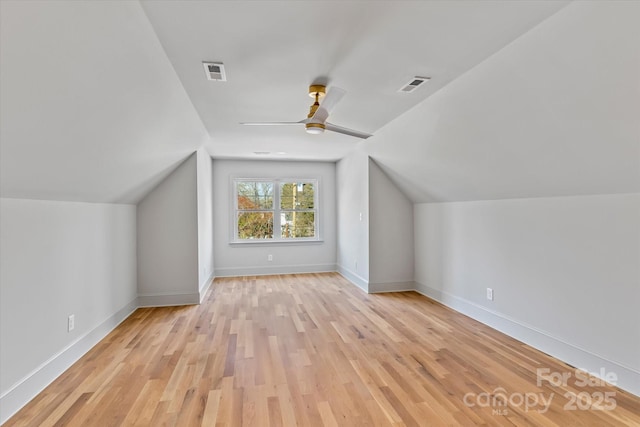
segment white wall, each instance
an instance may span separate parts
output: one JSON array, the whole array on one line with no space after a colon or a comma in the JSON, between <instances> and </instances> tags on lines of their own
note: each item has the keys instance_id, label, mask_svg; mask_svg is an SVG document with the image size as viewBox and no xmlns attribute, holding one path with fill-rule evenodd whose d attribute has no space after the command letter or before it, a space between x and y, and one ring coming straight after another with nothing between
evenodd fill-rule
<instances>
[{"instance_id":1,"label":"white wall","mask_svg":"<svg viewBox=\"0 0 640 427\"><path fill-rule=\"evenodd\" d=\"M573 365L595 372L603 368L618 375L618 385L640 396L640 251L640 194L629 194L426 204L415 206L415 228L416 280L420 291L442 301L456 309ZM486 287L494 288L494 302L486 299Z\"/></svg>"},{"instance_id":2,"label":"white wall","mask_svg":"<svg viewBox=\"0 0 640 427\"><path fill-rule=\"evenodd\" d=\"M368 153L414 202L482 200L598 194L631 193L640 192L640 87L637 79L640 74L640 1L574 1L564 8L415 107L380 129L367 142Z\"/></svg>"},{"instance_id":3,"label":"white wall","mask_svg":"<svg viewBox=\"0 0 640 427\"><path fill-rule=\"evenodd\" d=\"M336 166L338 213L337 232L338 236L337 247L337 269L341 274L366 291L368 291L369 273L369 180L368 176L369 161L361 146L339 161Z\"/></svg>"},{"instance_id":4,"label":"white wall","mask_svg":"<svg viewBox=\"0 0 640 427\"><path fill-rule=\"evenodd\" d=\"M213 251L213 190L212 159L205 149L201 148L196 152L197 168L197 198L198 250L198 278L200 297L202 299L206 290L210 284L214 274Z\"/></svg>"},{"instance_id":5,"label":"white wall","mask_svg":"<svg viewBox=\"0 0 640 427\"><path fill-rule=\"evenodd\" d=\"M153 190L138 204L137 215L137 228L138 246L137 250L139 302L141 306L152 305L197 304L200 300L199 290L198 217L197 186L197 169L196 154L193 154Z\"/></svg>"},{"instance_id":6,"label":"white wall","mask_svg":"<svg viewBox=\"0 0 640 427\"><path fill-rule=\"evenodd\" d=\"M136 207L132 205L121 205L10 199L0 201L0 345L0 424L8 418L87 351L136 308ZM75 329L67 333L67 316L75 314Z\"/></svg>"},{"instance_id":7,"label":"white wall","mask_svg":"<svg viewBox=\"0 0 640 427\"><path fill-rule=\"evenodd\" d=\"M225 276L325 271L336 271L336 198L335 163L325 162L248 161L215 159L213 163L214 215L214 259L216 276ZM268 243L230 244L232 232L231 214L233 206L231 181L233 177L276 178L280 177L307 178L319 178L320 224L322 242ZM273 261L268 261L268 254L273 255Z\"/></svg>"},{"instance_id":8,"label":"white wall","mask_svg":"<svg viewBox=\"0 0 640 427\"><path fill-rule=\"evenodd\" d=\"M374 292L408 290L414 288L414 249L413 204L397 187L373 160L369 159L369 279L368 292Z\"/></svg>"}]
</instances>

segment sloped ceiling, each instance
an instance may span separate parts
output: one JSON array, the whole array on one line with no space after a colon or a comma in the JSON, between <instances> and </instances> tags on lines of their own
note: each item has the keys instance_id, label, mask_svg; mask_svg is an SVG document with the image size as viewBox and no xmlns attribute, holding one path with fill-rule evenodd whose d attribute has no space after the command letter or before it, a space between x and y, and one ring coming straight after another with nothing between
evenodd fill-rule
<instances>
[{"instance_id":1,"label":"sloped ceiling","mask_svg":"<svg viewBox=\"0 0 640 427\"><path fill-rule=\"evenodd\" d=\"M371 156L414 201L470 200L640 191L640 95L639 2L618 2L466 1L293 2L135 1L0 1L0 5L0 190L3 197L135 203L191 152L204 145L215 157L255 158L254 151L286 152L285 159L336 160L357 148ZM332 133L313 137L293 128L246 128L238 121L291 120L303 118L310 103L305 87L318 78L349 91L331 115L332 122L376 134L365 142ZM205 81L202 60L224 61L230 80L223 84ZM431 82L411 95L396 93L413 75L431 75Z\"/></svg>"},{"instance_id":2,"label":"sloped ceiling","mask_svg":"<svg viewBox=\"0 0 640 427\"><path fill-rule=\"evenodd\" d=\"M640 2L574 2L387 126L361 146L405 192L415 202L476 200L640 192L640 24Z\"/></svg>"},{"instance_id":3,"label":"sloped ceiling","mask_svg":"<svg viewBox=\"0 0 640 427\"><path fill-rule=\"evenodd\" d=\"M330 121L336 124L372 133L422 101L489 56L564 6L566 2L538 1L336 1L141 1L145 11L211 137L206 149L215 157L256 158L255 151L284 152L279 158L319 160L337 160L357 145L358 139L329 132L322 135L307 135L302 127L246 127L238 123L249 121L296 121L306 118L311 101L307 94L308 85L317 81L344 88L348 92L332 113ZM228 82L207 82L201 61L221 61L226 65ZM411 94L397 92L415 76L431 76L430 82Z\"/></svg>"},{"instance_id":4,"label":"sloped ceiling","mask_svg":"<svg viewBox=\"0 0 640 427\"><path fill-rule=\"evenodd\" d=\"M208 140L208 135L165 54L139 3L132 1L2 1L0 5L0 121L0 189L3 197L82 201L135 203L183 159Z\"/></svg>"}]
</instances>

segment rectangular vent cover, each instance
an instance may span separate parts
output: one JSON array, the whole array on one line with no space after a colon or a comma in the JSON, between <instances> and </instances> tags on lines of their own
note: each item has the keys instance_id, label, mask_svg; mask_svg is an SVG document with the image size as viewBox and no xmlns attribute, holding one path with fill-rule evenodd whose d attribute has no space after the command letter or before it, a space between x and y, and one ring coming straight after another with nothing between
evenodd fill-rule
<instances>
[{"instance_id":1,"label":"rectangular vent cover","mask_svg":"<svg viewBox=\"0 0 640 427\"><path fill-rule=\"evenodd\" d=\"M207 62L203 62L204 67L206 76L208 80L215 81L226 81L226 75L223 63Z\"/></svg>"},{"instance_id":2,"label":"rectangular vent cover","mask_svg":"<svg viewBox=\"0 0 640 427\"><path fill-rule=\"evenodd\" d=\"M416 76L408 83L399 89L399 92L402 92L409 93L415 90L419 87L426 81L427 81L431 78L427 77L420 77Z\"/></svg>"}]
</instances>

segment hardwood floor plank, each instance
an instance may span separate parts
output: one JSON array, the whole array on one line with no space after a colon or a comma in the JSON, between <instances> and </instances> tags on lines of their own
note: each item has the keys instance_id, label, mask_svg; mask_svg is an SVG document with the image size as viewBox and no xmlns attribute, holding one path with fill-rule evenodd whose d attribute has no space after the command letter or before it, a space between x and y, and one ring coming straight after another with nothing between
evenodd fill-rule
<instances>
[{"instance_id":1,"label":"hardwood floor plank","mask_svg":"<svg viewBox=\"0 0 640 427\"><path fill-rule=\"evenodd\" d=\"M325 427L340 427L331 409L329 402L325 401L318 403L318 409L322 422Z\"/></svg>"},{"instance_id":2,"label":"hardwood floor plank","mask_svg":"<svg viewBox=\"0 0 640 427\"><path fill-rule=\"evenodd\" d=\"M73 418L77 413L86 403L89 398L93 393L82 393L80 396L71 406L56 422L53 426L58 427L68 425Z\"/></svg>"},{"instance_id":3,"label":"hardwood floor plank","mask_svg":"<svg viewBox=\"0 0 640 427\"><path fill-rule=\"evenodd\" d=\"M280 427L284 425L282 417L282 413L278 398L270 395L267 399L268 411L268 415L269 423L270 427Z\"/></svg>"},{"instance_id":4,"label":"hardwood floor plank","mask_svg":"<svg viewBox=\"0 0 640 427\"><path fill-rule=\"evenodd\" d=\"M218 414L218 409L220 404L221 394L222 394L221 390L211 390L208 394L206 402L205 409L202 421L202 426L211 426L215 425Z\"/></svg>"},{"instance_id":5,"label":"hardwood floor plank","mask_svg":"<svg viewBox=\"0 0 640 427\"><path fill-rule=\"evenodd\" d=\"M142 308L138 310L7 422L5 426L273 426L597 426L640 425L640 398L606 384L579 386L574 368L413 292L368 295L335 273L216 278L201 306ZM539 367L555 373L572 375L566 383L551 384L549 375L537 384ZM567 410L567 406L579 398L595 401L592 406ZM548 398L549 406L524 406L525 399ZM614 403L596 399L602 393L609 393Z\"/></svg>"}]
</instances>

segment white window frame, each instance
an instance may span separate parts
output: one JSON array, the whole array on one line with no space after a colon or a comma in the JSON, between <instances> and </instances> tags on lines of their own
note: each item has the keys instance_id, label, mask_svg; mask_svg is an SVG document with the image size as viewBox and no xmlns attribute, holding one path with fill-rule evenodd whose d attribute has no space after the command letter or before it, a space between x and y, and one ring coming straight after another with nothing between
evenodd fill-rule
<instances>
[{"instance_id":1,"label":"white window frame","mask_svg":"<svg viewBox=\"0 0 640 427\"><path fill-rule=\"evenodd\" d=\"M320 199L320 180L318 177L308 178L295 177L295 178L231 177L231 195L232 199L231 220L231 230L230 243L235 244L271 244L276 243L280 244L308 242L321 242L321 208L318 203ZM273 212L273 238L261 239L242 239L238 238L238 213L246 210L238 209L237 182L269 182L273 184L274 192L274 198L273 209L258 210L263 211ZM281 213L291 211L289 210L281 210L280 195L280 189L282 183L312 183L314 187L314 209L305 211L314 211L314 237L305 237L283 238L281 227Z\"/></svg>"}]
</instances>

